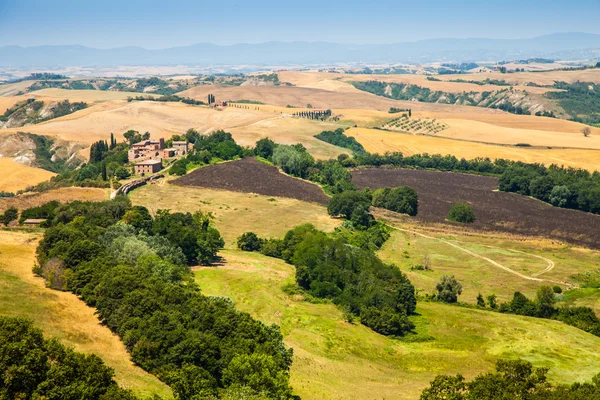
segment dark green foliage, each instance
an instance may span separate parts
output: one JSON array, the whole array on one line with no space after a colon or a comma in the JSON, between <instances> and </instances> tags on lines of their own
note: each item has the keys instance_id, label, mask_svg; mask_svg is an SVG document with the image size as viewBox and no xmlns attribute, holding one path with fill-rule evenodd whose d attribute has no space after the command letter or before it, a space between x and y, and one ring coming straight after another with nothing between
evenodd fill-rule
<instances>
[{"instance_id":1,"label":"dark green foliage","mask_svg":"<svg viewBox=\"0 0 600 400\"><path fill-rule=\"evenodd\" d=\"M207 105L204 102L197 100L189 98L180 97L176 95L164 95L160 97L154 97L148 96L146 97L142 96L128 97L128 102L137 101L147 101L168 102L181 102L185 104L192 105Z\"/></svg>"},{"instance_id":2,"label":"dark green foliage","mask_svg":"<svg viewBox=\"0 0 600 400\"><path fill-rule=\"evenodd\" d=\"M135 396L117 386L112 369L104 365L103 361L97 356L78 353L64 346L54 339L45 339L40 329L34 328L30 321L19 318L0 317L0 398L7 399L87 400L107 400L111 399L134 400Z\"/></svg>"},{"instance_id":3,"label":"dark green foliage","mask_svg":"<svg viewBox=\"0 0 600 400\"><path fill-rule=\"evenodd\" d=\"M208 135L199 135L194 143L195 143L194 148L197 151L203 151L205 150L209 152L215 157L225 160L231 160L243 155L243 149L241 146L237 145L230 133L220 130Z\"/></svg>"},{"instance_id":4,"label":"dark green foliage","mask_svg":"<svg viewBox=\"0 0 600 400\"><path fill-rule=\"evenodd\" d=\"M417 193L413 188L405 186L393 188L381 188L374 191L372 197L372 206L377 207L384 208L392 211L413 216L417 215L418 209L418 197Z\"/></svg>"},{"instance_id":5,"label":"dark green foliage","mask_svg":"<svg viewBox=\"0 0 600 400\"><path fill-rule=\"evenodd\" d=\"M17 82L31 80L55 80L68 79L68 77L67 76L58 74L45 72L40 72L42 73L31 73L31 74L27 76L14 81L12 82Z\"/></svg>"},{"instance_id":6,"label":"dark green foliage","mask_svg":"<svg viewBox=\"0 0 600 400\"><path fill-rule=\"evenodd\" d=\"M218 397L224 387L253 395L264 394L267 398L286 399L290 397L289 379L292 351L285 348L278 327L265 325L238 311L228 299L203 296L185 264L213 259L223 242L207 216L199 212L193 215L159 210L154 220L143 207L131 207L128 199L119 197L113 201L101 203L74 202L60 207L38 248L38 260L42 274L46 266L59 260L66 269L66 288L78 295L89 305L95 307L102 322L122 338L135 363L171 385L178 399Z\"/></svg>"},{"instance_id":7,"label":"dark green foliage","mask_svg":"<svg viewBox=\"0 0 600 400\"><path fill-rule=\"evenodd\" d=\"M333 216L339 216L346 219L350 219L357 208L362 208L363 210L367 210L371 204L370 198L363 192L352 190L348 190L333 196L329 202L328 207L328 213Z\"/></svg>"},{"instance_id":8,"label":"dark green foliage","mask_svg":"<svg viewBox=\"0 0 600 400\"><path fill-rule=\"evenodd\" d=\"M287 232L283 241L268 241L263 247L264 254L269 246L269 252L280 254L282 258L296 267L296 283L313 297L329 299L352 314L360 317L363 324L380 333L388 335L402 335L412 330L414 326L407 317L414 313L416 305L415 290L411 283L395 266L385 264L370 250L354 246L347 241L345 235L338 233L329 235L317 230L310 223L297 227Z\"/></svg>"},{"instance_id":9,"label":"dark green foliage","mask_svg":"<svg viewBox=\"0 0 600 400\"><path fill-rule=\"evenodd\" d=\"M480 292L477 297L477 306L480 307L484 308L485 306L485 302L484 298Z\"/></svg>"},{"instance_id":10,"label":"dark green foliage","mask_svg":"<svg viewBox=\"0 0 600 400\"><path fill-rule=\"evenodd\" d=\"M154 234L166 237L175 246L180 247L187 259L188 263L200 262L206 264L214 261L217 253L224 245L224 242L219 232L211 224L211 216L198 211L192 215L189 213L171 213L167 210L159 210L156 214L152 229Z\"/></svg>"},{"instance_id":11,"label":"dark green foliage","mask_svg":"<svg viewBox=\"0 0 600 400\"><path fill-rule=\"evenodd\" d=\"M497 360L496 365L496 372L479 375L469 382L465 381L464 377L459 374L454 377L442 375L436 377L429 388L424 389L419 400L502 400L517 399L526 400L559 399L563 400L570 399L577 400L586 398L571 395L564 398L559 392L566 393L572 392L574 394L580 390L579 385L575 385L570 389L562 387L554 388L546 380L547 368L533 368L532 364L526 361L518 360ZM600 394L600 386L592 387L592 392Z\"/></svg>"},{"instance_id":12,"label":"dark green foliage","mask_svg":"<svg viewBox=\"0 0 600 400\"><path fill-rule=\"evenodd\" d=\"M150 133L148 132L141 134L137 131L133 130L127 130L123 135L129 144L130 145L140 142L143 140L149 140L150 138Z\"/></svg>"},{"instance_id":13,"label":"dark green foliage","mask_svg":"<svg viewBox=\"0 0 600 400\"><path fill-rule=\"evenodd\" d=\"M7 226L13 221L17 219L19 215L18 209L14 207L9 207L11 208L6 209L4 213L0 215L0 221L6 226Z\"/></svg>"},{"instance_id":14,"label":"dark green foliage","mask_svg":"<svg viewBox=\"0 0 600 400\"><path fill-rule=\"evenodd\" d=\"M560 89L560 91L547 92L545 96L551 99L558 100L559 105L570 115L572 120L592 125L600 124L600 88L595 82L575 82L571 83L561 82L556 82L553 88Z\"/></svg>"},{"instance_id":15,"label":"dark green foliage","mask_svg":"<svg viewBox=\"0 0 600 400\"><path fill-rule=\"evenodd\" d=\"M58 201L51 201L42 205L23 210L20 217L19 222L22 223L27 219L45 219L50 220L54 219L56 210L60 204Z\"/></svg>"},{"instance_id":16,"label":"dark green foliage","mask_svg":"<svg viewBox=\"0 0 600 400\"><path fill-rule=\"evenodd\" d=\"M262 246L263 242L255 233L251 232L246 232L239 237L237 241L237 245L238 249L245 251L261 251Z\"/></svg>"},{"instance_id":17,"label":"dark green foliage","mask_svg":"<svg viewBox=\"0 0 600 400\"><path fill-rule=\"evenodd\" d=\"M169 174L173 175L182 176L186 174L187 172L187 165L189 164L189 160L185 158L184 158L177 160L168 170Z\"/></svg>"},{"instance_id":18,"label":"dark green foliage","mask_svg":"<svg viewBox=\"0 0 600 400\"><path fill-rule=\"evenodd\" d=\"M275 142L268 138L263 138L256 142L254 153L255 155L263 158L268 160L272 159L273 152L276 146Z\"/></svg>"},{"instance_id":19,"label":"dark green foliage","mask_svg":"<svg viewBox=\"0 0 600 400\"><path fill-rule=\"evenodd\" d=\"M454 276L450 276L444 275L436 286L436 298L440 301L448 303L455 303L458 301L458 297L462 292L462 285L458 282Z\"/></svg>"},{"instance_id":20,"label":"dark green foliage","mask_svg":"<svg viewBox=\"0 0 600 400\"><path fill-rule=\"evenodd\" d=\"M0 199L3 198L7 198L14 197L16 194L12 192L2 191L0 191Z\"/></svg>"},{"instance_id":21,"label":"dark green foliage","mask_svg":"<svg viewBox=\"0 0 600 400\"><path fill-rule=\"evenodd\" d=\"M279 167L288 174L302 178L307 178L309 174L309 170L315 163L314 159L301 144L291 146L289 145L278 145L273 152L272 160L274 164Z\"/></svg>"},{"instance_id":22,"label":"dark green foliage","mask_svg":"<svg viewBox=\"0 0 600 400\"><path fill-rule=\"evenodd\" d=\"M560 286L556 285L552 287L553 292L557 294L561 294L563 290L562 289Z\"/></svg>"},{"instance_id":23,"label":"dark green foliage","mask_svg":"<svg viewBox=\"0 0 600 400\"><path fill-rule=\"evenodd\" d=\"M349 137L344 134L344 128L339 128L334 131L324 131L313 137L323 141L340 147L347 148L357 153L360 152L365 152L364 147L353 137Z\"/></svg>"},{"instance_id":24,"label":"dark green foliage","mask_svg":"<svg viewBox=\"0 0 600 400\"><path fill-rule=\"evenodd\" d=\"M454 203L448 215L448 220L450 221L462 223L471 223L475 221L475 213L471 207L467 204L463 203Z\"/></svg>"}]
</instances>

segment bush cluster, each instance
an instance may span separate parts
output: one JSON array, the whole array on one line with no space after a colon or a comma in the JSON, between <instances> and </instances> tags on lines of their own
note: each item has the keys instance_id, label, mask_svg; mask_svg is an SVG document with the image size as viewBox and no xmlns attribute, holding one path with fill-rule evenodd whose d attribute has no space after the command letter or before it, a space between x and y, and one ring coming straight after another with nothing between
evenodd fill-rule
<instances>
[{"instance_id":1,"label":"bush cluster","mask_svg":"<svg viewBox=\"0 0 600 400\"><path fill-rule=\"evenodd\" d=\"M288 231L283 240L271 239L267 241L259 239L252 233L246 233L238 240L238 246L243 249L253 249L258 242L263 254L283 259L296 267L296 283L309 295L316 298L329 299L352 315L360 317L361 323L381 334L401 336L415 328L408 316L414 313L416 305L415 289L408 279L400 271L396 266L383 263L371 250L350 245L343 235L334 234L328 235L309 224L305 224Z\"/></svg>"},{"instance_id":2,"label":"bush cluster","mask_svg":"<svg viewBox=\"0 0 600 400\"><path fill-rule=\"evenodd\" d=\"M68 399L131 400L137 399L130 392L120 388L114 380L114 371L105 365L101 359L94 354L84 355L62 345L55 339L45 339L40 329L34 327L31 321L19 318L0 317L0 375L1 379L0 390L0 399L47 399L51 400Z\"/></svg>"}]
</instances>

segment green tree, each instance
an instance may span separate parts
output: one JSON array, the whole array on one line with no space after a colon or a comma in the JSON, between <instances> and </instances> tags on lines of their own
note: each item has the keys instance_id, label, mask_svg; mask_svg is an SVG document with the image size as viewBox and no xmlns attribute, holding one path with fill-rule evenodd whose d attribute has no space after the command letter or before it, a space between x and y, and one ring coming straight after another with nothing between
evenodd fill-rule
<instances>
[{"instance_id":1,"label":"green tree","mask_svg":"<svg viewBox=\"0 0 600 400\"><path fill-rule=\"evenodd\" d=\"M106 181L108 179L107 174L106 162L102 162L101 167L101 176L102 180Z\"/></svg>"},{"instance_id":2,"label":"green tree","mask_svg":"<svg viewBox=\"0 0 600 400\"><path fill-rule=\"evenodd\" d=\"M287 399L291 397L291 392L289 386L289 373L279 368L273 357L265 354L255 353L247 355L235 355L223 373L223 380L227 386L234 387L247 387L251 389L256 393L266 392L271 399Z\"/></svg>"},{"instance_id":3,"label":"green tree","mask_svg":"<svg viewBox=\"0 0 600 400\"><path fill-rule=\"evenodd\" d=\"M246 232L239 237L237 241L237 247L242 250L251 252L254 251L260 251L264 242L253 232Z\"/></svg>"},{"instance_id":4,"label":"green tree","mask_svg":"<svg viewBox=\"0 0 600 400\"><path fill-rule=\"evenodd\" d=\"M468 205L464 203L454 203L448 215L448 220L456 222L465 223L470 223L474 222L475 218L475 213L472 208Z\"/></svg>"},{"instance_id":5,"label":"green tree","mask_svg":"<svg viewBox=\"0 0 600 400\"><path fill-rule=\"evenodd\" d=\"M490 307L490 308L495 309L497 308L497 300L496 295L492 294L487 296L488 303Z\"/></svg>"},{"instance_id":6,"label":"green tree","mask_svg":"<svg viewBox=\"0 0 600 400\"><path fill-rule=\"evenodd\" d=\"M369 208L371 201L367 195L363 192L350 190L334 195L330 200L327 208L329 214L333 216L340 216L346 219L350 219L355 210L360 207L365 210Z\"/></svg>"},{"instance_id":7,"label":"green tree","mask_svg":"<svg viewBox=\"0 0 600 400\"><path fill-rule=\"evenodd\" d=\"M11 207L6 210L5 210L4 214L0 215L0 218L2 222L7 227L10 223L18 218L18 209L14 207Z\"/></svg>"},{"instance_id":8,"label":"green tree","mask_svg":"<svg viewBox=\"0 0 600 400\"><path fill-rule=\"evenodd\" d=\"M256 155L268 160L271 160L276 145L274 141L268 138L264 138L257 141L255 147L254 152Z\"/></svg>"},{"instance_id":9,"label":"green tree","mask_svg":"<svg viewBox=\"0 0 600 400\"><path fill-rule=\"evenodd\" d=\"M549 318L553 316L556 311L554 307L555 299L555 294L553 290L550 286L541 286L537 291L535 303L536 305L537 311L536 313L538 317L545 318Z\"/></svg>"},{"instance_id":10,"label":"green tree","mask_svg":"<svg viewBox=\"0 0 600 400\"><path fill-rule=\"evenodd\" d=\"M128 168L122 166L117 168L116 167L114 174L117 179L121 180L129 178L131 175L131 173Z\"/></svg>"},{"instance_id":11,"label":"green tree","mask_svg":"<svg viewBox=\"0 0 600 400\"><path fill-rule=\"evenodd\" d=\"M485 302L484 298L480 292L477 297L477 306L480 307L485 308Z\"/></svg>"},{"instance_id":12,"label":"green tree","mask_svg":"<svg viewBox=\"0 0 600 400\"><path fill-rule=\"evenodd\" d=\"M462 292L462 285L458 282L454 276L450 276L444 275L436 286L437 298L441 301L448 303L455 303L458 301L458 297Z\"/></svg>"}]
</instances>

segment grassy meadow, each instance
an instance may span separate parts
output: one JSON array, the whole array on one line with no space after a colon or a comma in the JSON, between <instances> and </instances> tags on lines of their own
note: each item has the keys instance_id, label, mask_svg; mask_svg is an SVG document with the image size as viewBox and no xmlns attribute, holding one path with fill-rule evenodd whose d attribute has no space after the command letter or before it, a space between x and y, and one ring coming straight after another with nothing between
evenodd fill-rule
<instances>
[{"instance_id":1,"label":"grassy meadow","mask_svg":"<svg viewBox=\"0 0 600 400\"><path fill-rule=\"evenodd\" d=\"M403 339L394 339L377 334L360 324L347 322L338 308L332 304L314 304L304 301L300 295L291 296L284 293L281 287L294 281L294 267L280 260L230 249L222 252L224 263L217 267L195 268L196 279L205 294L230 297L239 309L248 312L262 321L280 325L287 345L294 348L294 361L291 372L291 382L295 392L303 399L416 399L422 390L435 375L462 373L468 377L492 370L496 359L500 357L527 359L537 366L546 366L552 368L549 375L553 382L569 382L589 379L597 373L597 364L600 360L600 338L555 321L507 315L434 303L419 303L417 311L420 315L412 319L417 326L416 333Z\"/></svg>"}]
</instances>

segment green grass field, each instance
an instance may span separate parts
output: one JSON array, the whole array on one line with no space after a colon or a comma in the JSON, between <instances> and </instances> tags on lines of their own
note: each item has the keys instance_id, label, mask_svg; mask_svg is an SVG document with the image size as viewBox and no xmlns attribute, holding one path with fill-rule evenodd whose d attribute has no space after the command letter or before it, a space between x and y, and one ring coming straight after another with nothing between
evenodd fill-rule
<instances>
[{"instance_id":1,"label":"green grass field","mask_svg":"<svg viewBox=\"0 0 600 400\"><path fill-rule=\"evenodd\" d=\"M430 294L442 275L455 275L463 287L463 293L459 300L475 304L477 294L496 294L501 301L509 300L515 291L520 291L528 296L532 297L541 285L558 285L565 289L572 285L580 285L574 275L598 269L599 251L560 245L548 241L520 239L490 235L469 235L449 232L431 233L424 229L410 225L400 226L430 236L434 239L420 236L414 233L395 230L379 253L381 258L397 265L407 274L416 287ZM528 280L500 268L483 259L451 246L447 241L476 254L490 259L516 272L542 281ZM431 271L410 270L413 266L423 264L425 258L429 259ZM589 295L594 300L594 292L580 292L579 299L582 305ZM551 262L552 269L544 273L535 275L549 268ZM591 305L592 301L588 301L585 305Z\"/></svg>"},{"instance_id":2,"label":"green grass field","mask_svg":"<svg viewBox=\"0 0 600 400\"><path fill-rule=\"evenodd\" d=\"M527 359L537 366L546 366L552 368L549 375L552 381L565 383L589 379L597 373L600 360L600 338L594 336L556 321L529 318L434 303L418 303L417 333L401 340L391 339L375 333L360 324L351 324L345 321L340 310L332 304L314 304L303 301L300 296L289 296L282 291L281 286L293 282L294 268L280 260L236 250L226 250L222 252L225 263L221 266L195 269L197 280L205 294L230 297L239 309L247 312L267 323L276 323L281 326L287 345L294 348L294 363L290 374L294 391L304 399L416 399L422 390L435 375L462 373L468 377L492 370L496 359L502 357Z\"/></svg>"},{"instance_id":3,"label":"green grass field","mask_svg":"<svg viewBox=\"0 0 600 400\"><path fill-rule=\"evenodd\" d=\"M150 398L156 394L166 399L172 398L171 390L154 376L133 365L123 343L106 327L100 324L93 310L71 293L56 291L45 287L43 279L35 277L32 272L35 255L35 249L39 235L14 231L0 231L0 315L30 318L35 325L43 330L45 335L57 338L64 344L80 352L97 354L106 364L115 370L115 378L122 387L130 389L143 398Z\"/></svg>"}]
</instances>

